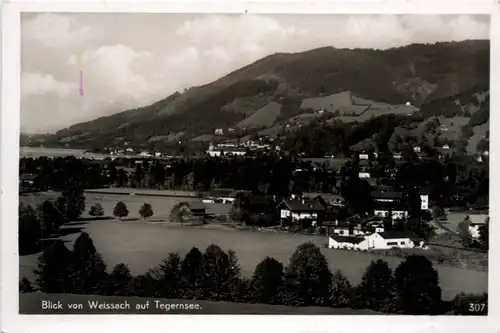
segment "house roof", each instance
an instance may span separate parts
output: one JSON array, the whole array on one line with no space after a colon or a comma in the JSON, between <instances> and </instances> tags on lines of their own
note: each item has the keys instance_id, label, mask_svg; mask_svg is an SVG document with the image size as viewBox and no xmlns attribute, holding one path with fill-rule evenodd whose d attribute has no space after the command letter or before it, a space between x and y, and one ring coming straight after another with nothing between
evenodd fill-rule
<instances>
[{"instance_id":1,"label":"house roof","mask_svg":"<svg viewBox=\"0 0 500 333\"><path fill-rule=\"evenodd\" d=\"M340 222L336 224L334 223L335 224L330 224L328 225L334 227L334 229L336 228L340 229L349 228L354 225L352 225L352 224L344 222Z\"/></svg>"},{"instance_id":2,"label":"house roof","mask_svg":"<svg viewBox=\"0 0 500 333\"><path fill-rule=\"evenodd\" d=\"M374 209L377 210L394 210L403 211L407 210L407 207L403 204L405 203L395 202L375 202L374 205Z\"/></svg>"},{"instance_id":3,"label":"house roof","mask_svg":"<svg viewBox=\"0 0 500 333\"><path fill-rule=\"evenodd\" d=\"M252 193L250 192L252 191L244 190L236 190L232 192L229 195L230 198L236 198L240 195L243 196L247 196Z\"/></svg>"},{"instance_id":4,"label":"house roof","mask_svg":"<svg viewBox=\"0 0 500 333\"><path fill-rule=\"evenodd\" d=\"M378 191L374 191L370 194L375 198L386 199L398 199L402 198L402 192L390 192L392 191L384 192Z\"/></svg>"},{"instance_id":5,"label":"house roof","mask_svg":"<svg viewBox=\"0 0 500 333\"><path fill-rule=\"evenodd\" d=\"M365 238L361 237L345 236L341 236L333 235L329 237L336 241L341 243L345 243L358 244L365 240Z\"/></svg>"},{"instance_id":6,"label":"house roof","mask_svg":"<svg viewBox=\"0 0 500 333\"><path fill-rule=\"evenodd\" d=\"M206 210L206 207L204 203L200 201L191 201L187 203L188 208L191 210Z\"/></svg>"},{"instance_id":7,"label":"house roof","mask_svg":"<svg viewBox=\"0 0 500 333\"><path fill-rule=\"evenodd\" d=\"M325 211L325 208L316 200L284 200L283 202L289 207L291 211L313 212L324 211Z\"/></svg>"},{"instance_id":8,"label":"house roof","mask_svg":"<svg viewBox=\"0 0 500 333\"><path fill-rule=\"evenodd\" d=\"M428 195L432 192L432 188L430 187L423 187L419 189L419 194L424 195Z\"/></svg>"},{"instance_id":9,"label":"house roof","mask_svg":"<svg viewBox=\"0 0 500 333\"><path fill-rule=\"evenodd\" d=\"M378 233L382 238L387 239L391 239L410 238L415 238L415 235L409 232L403 231L386 231L384 232L380 232Z\"/></svg>"},{"instance_id":10,"label":"house roof","mask_svg":"<svg viewBox=\"0 0 500 333\"><path fill-rule=\"evenodd\" d=\"M225 188L216 188L209 191L210 196L219 197L228 197L236 191L235 189Z\"/></svg>"},{"instance_id":11,"label":"house roof","mask_svg":"<svg viewBox=\"0 0 500 333\"><path fill-rule=\"evenodd\" d=\"M468 217L471 225L472 224L486 224L489 219L489 218L487 215L483 214L470 214L472 215L468 215Z\"/></svg>"},{"instance_id":12,"label":"house roof","mask_svg":"<svg viewBox=\"0 0 500 333\"><path fill-rule=\"evenodd\" d=\"M36 174L29 174L25 173L27 174L22 174L19 176L19 180L34 180L39 176Z\"/></svg>"}]
</instances>

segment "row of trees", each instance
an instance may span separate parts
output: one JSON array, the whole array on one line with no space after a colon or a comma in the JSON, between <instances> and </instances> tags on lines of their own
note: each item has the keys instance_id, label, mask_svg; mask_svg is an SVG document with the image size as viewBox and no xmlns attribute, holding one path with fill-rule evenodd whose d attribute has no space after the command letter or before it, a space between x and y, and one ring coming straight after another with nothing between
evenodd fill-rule
<instances>
[{"instance_id":1,"label":"row of trees","mask_svg":"<svg viewBox=\"0 0 500 333\"><path fill-rule=\"evenodd\" d=\"M251 159L247 158L223 159L219 158L179 159L171 161L144 161L141 165L132 160L114 161L93 163L68 157L51 160L45 158L33 159L21 159L21 173L39 173L41 188L65 189L66 179L70 176L77 177L84 188L95 186L109 186L202 191L220 187L249 190L255 193L283 196L305 192L339 193L345 196L349 196L347 189L354 187L363 191L359 198L369 197L373 187L369 184L356 178L360 168L356 163L349 163L339 167L329 166L326 162L319 167L314 166L312 162L291 158L281 158L277 156L262 156ZM369 163L368 170L377 184L390 186L399 191L415 187L427 187L430 191L430 200L442 207L474 205L487 205L489 198L489 163L479 163L470 157L453 157L440 161L436 159L415 160L410 156L407 163L397 164L390 154L382 154L378 160ZM308 131L307 140L315 142ZM133 170L125 171L124 164Z\"/></svg>"},{"instance_id":2,"label":"row of trees","mask_svg":"<svg viewBox=\"0 0 500 333\"><path fill-rule=\"evenodd\" d=\"M158 266L141 275L133 276L126 264L120 263L108 275L104 261L87 233L82 233L75 242L71 252L62 242L57 242L43 252L38 261L38 268L34 270L36 276L35 287L24 277L20 282L20 292L40 291L50 293L98 294L106 295L175 298L253 303L280 304L292 306L321 306L363 308L388 313L413 314L437 314L450 309L443 306L438 274L427 259L421 256L409 256L393 272L385 261L379 260L370 263L358 286L353 286L340 271L332 273L324 256L318 247L311 243L305 243L297 247L286 268L276 259L267 257L257 265L251 278L242 277L238 259L234 251L225 252L217 245L209 245L203 254L198 248L192 248L182 260L177 253L172 253Z\"/></svg>"}]
</instances>

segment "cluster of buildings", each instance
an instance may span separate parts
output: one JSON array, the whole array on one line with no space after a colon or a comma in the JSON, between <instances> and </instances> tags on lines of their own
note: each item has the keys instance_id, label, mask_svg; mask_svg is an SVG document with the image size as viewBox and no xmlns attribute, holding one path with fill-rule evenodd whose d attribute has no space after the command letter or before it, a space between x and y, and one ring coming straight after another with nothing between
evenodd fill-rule
<instances>
[{"instance_id":1,"label":"cluster of buildings","mask_svg":"<svg viewBox=\"0 0 500 333\"><path fill-rule=\"evenodd\" d=\"M225 142L216 144L210 143L209 149L206 152L210 157L231 155L236 156L243 156L250 152L265 152L273 150L280 151L280 147L271 144L265 143L258 143L254 141L250 140L246 140L242 142Z\"/></svg>"},{"instance_id":2,"label":"cluster of buildings","mask_svg":"<svg viewBox=\"0 0 500 333\"><path fill-rule=\"evenodd\" d=\"M396 232L385 229L384 220L390 219L393 223L397 220L405 220L408 216L408 207L402 192L391 192L373 191L372 196L374 207L373 214L366 216L353 216L344 222L334 221L325 221L324 216L330 207L341 207L346 203L341 195L327 194L307 193L301 198L294 197L289 200L283 200L277 207L282 224L291 225L308 225L315 226L319 221L323 221L322 226L326 228L329 239L329 248L366 249L388 249L392 247L410 248L414 246L415 237L406 232ZM422 191L420 195L421 210L426 211L430 208L428 194Z\"/></svg>"}]
</instances>

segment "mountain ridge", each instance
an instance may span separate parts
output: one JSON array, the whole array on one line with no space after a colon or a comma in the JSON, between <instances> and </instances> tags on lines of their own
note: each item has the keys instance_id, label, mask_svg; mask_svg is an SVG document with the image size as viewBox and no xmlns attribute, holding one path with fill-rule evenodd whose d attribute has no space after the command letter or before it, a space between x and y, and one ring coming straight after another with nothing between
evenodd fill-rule
<instances>
[{"instance_id":1,"label":"mountain ridge","mask_svg":"<svg viewBox=\"0 0 500 333\"><path fill-rule=\"evenodd\" d=\"M215 128L226 128L235 126L260 109L263 102L275 102L281 104L281 113L278 117L280 122L286 121L283 114L297 115L306 111L301 106L303 100L348 91L358 98L394 105L409 103L417 107L424 107L433 101L453 96L472 89L487 89L489 85L489 40L468 40L461 42L443 42L432 44L415 44L383 50L365 49L340 49L332 47L323 47L297 53L278 53L267 56L232 72L210 83L188 89L182 93L177 92L148 106L121 112L74 125L46 137L46 142L56 144L81 145L110 145L125 141L142 141L149 137L181 132L189 139L202 134L212 133ZM245 105L246 112L228 108L236 99Z\"/></svg>"}]
</instances>

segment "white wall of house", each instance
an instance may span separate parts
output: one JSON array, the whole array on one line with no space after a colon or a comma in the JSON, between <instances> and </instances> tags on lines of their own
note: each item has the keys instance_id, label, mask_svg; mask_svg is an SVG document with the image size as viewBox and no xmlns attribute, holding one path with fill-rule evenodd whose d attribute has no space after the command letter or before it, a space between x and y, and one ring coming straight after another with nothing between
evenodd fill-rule
<instances>
[{"instance_id":1,"label":"white wall of house","mask_svg":"<svg viewBox=\"0 0 500 333\"><path fill-rule=\"evenodd\" d=\"M421 204L421 210L428 210L429 208L429 196L426 194L422 194L421 196L420 194Z\"/></svg>"},{"instance_id":2,"label":"white wall of house","mask_svg":"<svg viewBox=\"0 0 500 333\"><path fill-rule=\"evenodd\" d=\"M221 155L221 151L213 150L207 150L209 151L205 151L212 157L219 156Z\"/></svg>"},{"instance_id":3,"label":"white wall of house","mask_svg":"<svg viewBox=\"0 0 500 333\"><path fill-rule=\"evenodd\" d=\"M349 236L349 229L347 228L334 228L333 233L338 235L345 236Z\"/></svg>"},{"instance_id":4,"label":"white wall of house","mask_svg":"<svg viewBox=\"0 0 500 333\"><path fill-rule=\"evenodd\" d=\"M359 176L360 179L365 179L370 178L370 173L368 172L359 172L358 176Z\"/></svg>"},{"instance_id":5,"label":"white wall of house","mask_svg":"<svg viewBox=\"0 0 500 333\"><path fill-rule=\"evenodd\" d=\"M366 239L358 244L354 244L345 242L338 242L332 238L330 236L329 238L329 243L328 247L332 249L348 249L357 250L355 249L363 250L367 250L368 248L368 243Z\"/></svg>"},{"instance_id":6,"label":"white wall of house","mask_svg":"<svg viewBox=\"0 0 500 333\"><path fill-rule=\"evenodd\" d=\"M385 239L381 237L378 233L374 233L366 238L368 244L368 248L375 249L389 249L393 247L406 248L413 248L414 246L413 242L408 238Z\"/></svg>"},{"instance_id":7,"label":"white wall of house","mask_svg":"<svg viewBox=\"0 0 500 333\"><path fill-rule=\"evenodd\" d=\"M392 198L375 198L374 201L377 202L393 202L396 200Z\"/></svg>"},{"instance_id":8,"label":"white wall of house","mask_svg":"<svg viewBox=\"0 0 500 333\"><path fill-rule=\"evenodd\" d=\"M367 160L369 159L369 155L367 154L359 154L359 159L362 160Z\"/></svg>"},{"instance_id":9,"label":"white wall of house","mask_svg":"<svg viewBox=\"0 0 500 333\"><path fill-rule=\"evenodd\" d=\"M300 213L292 212L292 219L294 220L309 219L313 218L317 218L317 213L301 212Z\"/></svg>"},{"instance_id":10,"label":"white wall of house","mask_svg":"<svg viewBox=\"0 0 500 333\"><path fill-rule=\"evenodd\" d=\"M400 219L407 218L408 216L408 212L406 211L405 211L396 210L392 211L392 219ZM374 215L382 217L387 217L389 214L389 210L379 210L375 209L374 211Z\"/></svg>"},{"instance_id":11,"label":"white wall of house","mask_svg":"<svg viewBox=\"0 0 500 333\"><path fill-rule=\"evenodd\" d=\"M415 243L408 238L386 239L381 237L378 233L375 233L365 237L365 239L361 242L357 244L346 242L339 242L329 236L329 242L328 247L335 249L343 248L357 250L355 249L363 250L374 249L372 250L385 249L389 249L394 247L405 248L413 248Z\"/></svg>"},{"instance_id":12,"label":"white wall of house","mask_svg":"<svg viewBox=\"0 0 500 333\"><path fill-rule=\"evenodd\" d=\"M222 203L225 204L232 204L235 200L235 198L229 197L222 197L221 200L222 198Z\"/></svg>"}]
</instances>

